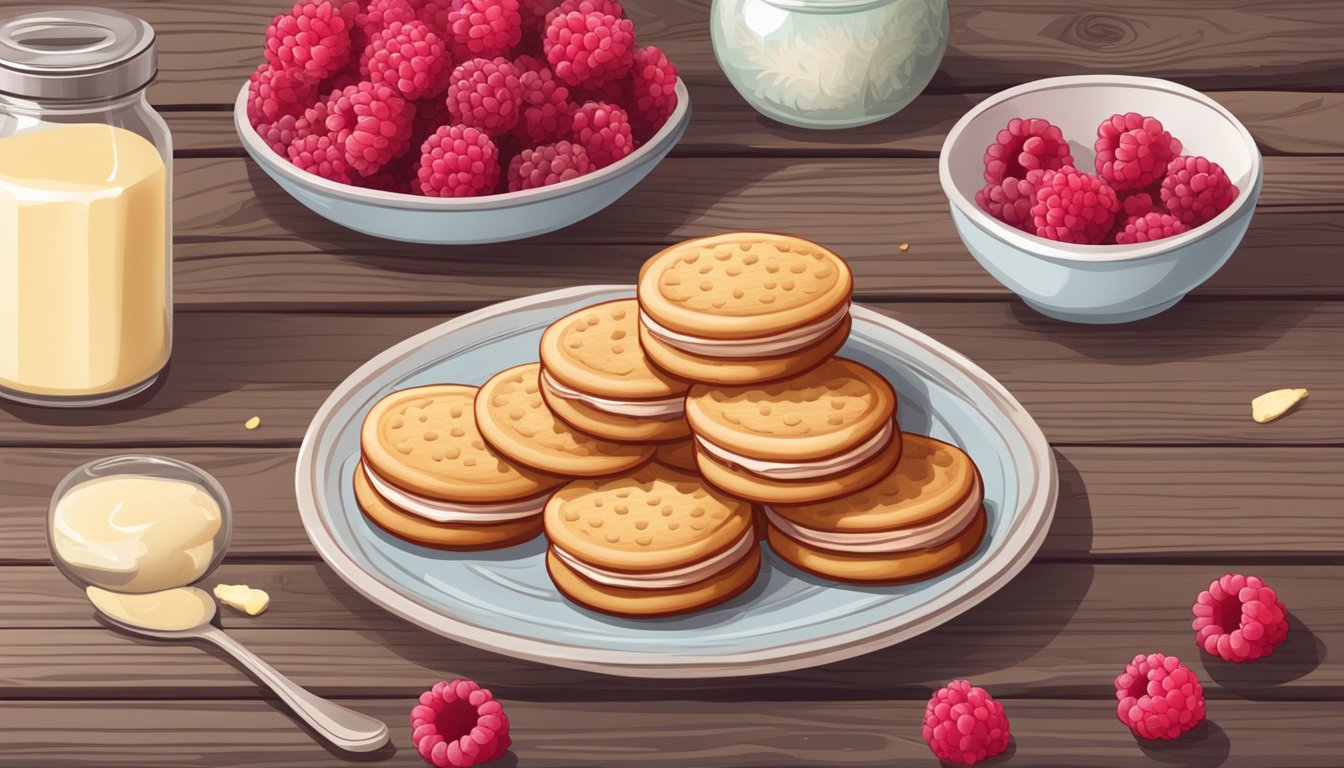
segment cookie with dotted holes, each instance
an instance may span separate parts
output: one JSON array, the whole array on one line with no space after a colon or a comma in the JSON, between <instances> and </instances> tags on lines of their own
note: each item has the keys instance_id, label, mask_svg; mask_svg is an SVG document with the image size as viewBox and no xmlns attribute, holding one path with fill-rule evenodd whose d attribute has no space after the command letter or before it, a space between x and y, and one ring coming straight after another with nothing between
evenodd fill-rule
<instances>
[{"instance_id":1,"label":"cookie with dotted holes","mask_svg":"<svg viewBox=\"0 0 1344 768\"><path fill-rule=\"evenodd\" d=\"M355 500L367 518L388 532L418 545L459 551L491 549L512 546L535 538L542 530L542 515L534 515L522 520L488 524L442 523L402 510L379 495L370 482L364 467L360 465L356 468L353 480Z\"/></svg>"}]
</instances>

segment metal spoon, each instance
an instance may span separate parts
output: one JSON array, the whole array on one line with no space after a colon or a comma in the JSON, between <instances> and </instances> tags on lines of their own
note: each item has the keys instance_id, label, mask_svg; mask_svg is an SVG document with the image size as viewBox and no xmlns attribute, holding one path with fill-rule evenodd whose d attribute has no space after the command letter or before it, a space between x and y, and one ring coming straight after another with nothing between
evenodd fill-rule
<instances>
[{"instance_id":1,"label":"metal spoon","mask_svg":"<svg viewBox=\"0 0 1344 768\"><path fill-rule=\"evenodd\" d=\"M228 653L259 678L303 720L333 745L350 752L372 752L388 742L390 734L385 723L317 696L292 681L211 623L217 610L213 598L206 597L211 610L199 626L181 631L162 631L128 623L99 610L98 615L111 625L130 634L165 641L203 640L211 643Z\"/></svg>"}]
</instances>

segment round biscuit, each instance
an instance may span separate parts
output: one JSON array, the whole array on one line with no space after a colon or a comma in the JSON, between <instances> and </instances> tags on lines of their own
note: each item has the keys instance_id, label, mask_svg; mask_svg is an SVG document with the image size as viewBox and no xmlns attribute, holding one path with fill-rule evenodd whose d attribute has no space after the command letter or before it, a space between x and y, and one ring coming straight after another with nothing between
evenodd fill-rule
<instances>
[{"instance_id":1,"label":"round biscuit","mask_svg":"<svg viewBox=\"0 0 1344 768\"><path fill-rule=\"evenodd\" d=\"M903 440L898 430L892 440L881 452L868 461L846 472L834 476L807 480L777 480L754 474L724 463L700 449L695 449L699 473L711 484L727 494L769 505L819 503L854 494L887 478L897 465L903 449Z\"/></svg>"},{"instance_id":2,"label":"round biscuit","mask_svg":"<svg viewBox=\"0 0 1344 768\"><path fill-rule=\"evenodd\" d=\"M647 356L656 365L680 377L696 382L725 386L738 386L764 382L801 374L821 364L841 349L849 337L853 320L847 313L843 320L831 333L804 349L788 355L774 357L722 358L699 356L669 346L657 339L641 324L639 332L640 342Z\"/></svg>"},{"instance_id":3,"label":"round biscuit","mask_svg":"<svg viewBox=\"0 0 1344 768\"><path fill-rule=\"evenodd\" d=\"M602 439L618 442L662 442L684 438L690 434L690 427L684 418L667 420L622 416L601 411L584 403L555 396L543 382L542 395L547 405L558 418L578 430Z\"/></svg>"},{"instance_id":4,"label":"round biscuit","mask_svg":"<svg viewBox=\"0 0 1344 768\"><path fill-rule=\"evenodd\" d=\"M646 358L638 339L639 309L636 299L627 299L602 303L588 307L561 318L546 329L539 345L540 359L544 369L560 383L578 391L603 398L621 400L660 399L684 395L690 383L653 366Z\"/></svg>"},{"instance_id":5,"label":"round biscuit","mask_svg":"<svg viewBox=\"0 0 1344 768\"><path fill-rule=\"evenodd\" d=\"M534 538L542 532L542 515L535 515L524 520L479 525L438 523L400 509L382 498L372 487L362 467L357 467L353 478L355 498L360 509L369 520L393 535L421 546L460 551L468 551L501 548L516 545Z\"/></svg>"},{"instance_id":6,"label":"round biscuit","mask_svg":"<svg viewBox=\"0 0 1344 768\"><path fill-rule=\"evenodd\" d=\"M787 536L772 526L767 533L767 541L778 556L798 568L821 578L852 584L897 584L931 578L961 563L978 549L985 535L987 519L983 505L971 524L956 538L939 546L913 552L875 555L854 555L837 553L808 546Z\"/></svg>"},{"instance_id":7,"label":"round biscuit","mask_svg":"<svg viewBox=\"0 0 1344 768\"><path fill-rule=\"evenodd\" d=\"M625 476L576 481L560 489L548 502L543 515L548 540L575 558L601 568L637 572L659 572L696 563L733 546L753 524L752 505L706 486L700 478L665 465L651 464Z\"/></svg>"},{"instance_id":8,"label":"round biscuit","mask_svg":"<svg viewBox=\"0 0 1344 768\"><path fill-rule=\"evenodd\" d=\"M574 477L600 477L630 470L648 461L654 453L654 446L606 441L576 430L556 417L543 400L539 379L539 363L530 363L502 371L482 385L475 404L476 420L482 435L493 448L516 462L543 472Z\"/></svg>"},{"instance_id":9,"label":"round biscuit","mask_svg":"<svg viewBox=\"0 0 1344 768\"><path fill-rule=\"evenodd\" d=\"M767 336L802 327L831 315L850 300L853 279L847 264L838 255L819 245L794 236L754 232L736 232L689 240L667 248L647 261L640 273L638 296L640 307L657 323L673 331L709 338L746 339Z\"/></svg>"},{"instance_id":10,"label":"round biscuit","mask_svg":"<svg viewBox=\"0 0 1344 768\"><path fill-rule=\"evenodd\" d=\"M472 503L497 503L534 497L563 483L564 479L519 466L489 446L477 428L474 407L478 388L464 385L430 385L393 392L376 403L367 414L361 428L361 451L364 459L382 478L412 493L453 502Z\"/></svg>"},{"instance_id":11,"label":"round biscuit","mask_svg":"<svg viewBox=\"0 0 1344 768\"><path fill-rule=\"evenodd\" d=\"M690 389L686 405L687 418L695 434L718 447L754 460L807 461L839 455L867 441L894 419L898 399L890 383L874 370L855 361L834 356L803 374L762 384L736 387L721 387L698 384Z\"/></svg>"},{"instance_id":12,"label":"round biscuit","mask_svg":"<svg viewBox=\"0 0 1344 768\"><path fill-rule=\"evenodd\" d=\"M682 588L652 590L630 589L598 584L584 578L567 565L548 548L546 563L548 573L559 591L571 600L589 609L613 615L638 618L649 618L673 616L702 610L727 601L745 591L758 577L761 559L760 548L754 548L738 564L708 579Z\"/></svg>"}]
</instances>

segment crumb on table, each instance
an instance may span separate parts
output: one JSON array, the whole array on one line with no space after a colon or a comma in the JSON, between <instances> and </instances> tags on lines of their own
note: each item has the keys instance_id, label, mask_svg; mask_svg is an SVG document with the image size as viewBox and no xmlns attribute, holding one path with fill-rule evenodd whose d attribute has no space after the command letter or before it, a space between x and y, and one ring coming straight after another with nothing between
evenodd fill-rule
<instances>
[{"instance_id":1,"label":"crumb on table","mask_svg":"<svg viewBox=\"0 0 1344 768\"><path fill-rule=\"evenodd\" d=\"M259 416L254 416L246 420L244 424L245 429L249 430L249 431L257 429L261 424L261 420Z\"/></svg>"}]
</instances>

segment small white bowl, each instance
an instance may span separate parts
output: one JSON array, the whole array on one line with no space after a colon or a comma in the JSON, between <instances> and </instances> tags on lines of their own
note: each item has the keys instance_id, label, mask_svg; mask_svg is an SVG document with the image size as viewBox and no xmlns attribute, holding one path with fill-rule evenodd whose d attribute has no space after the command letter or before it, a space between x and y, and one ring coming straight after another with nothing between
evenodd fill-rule
<instances>
[{"instance_id":1,"label":"small white bowl","mask_svg":"<svg viewBox=\"0 0 1344 768\"><path fill-rule=\"evenodd\" d=\"M969 251L990 274L1042 314L1062 320L1085 323L1124 323L1164 312L1218 270L1235 251L1249 225L1263 182L1262 158L1250 133L1228 110L1210 98L1185 86L1159 79L1112 75L1049 78L1002 91L974 107L952 128L943 145L939 165L940 182L949 201L955 227ZM1240 192L1233 205L1205 225L1168 239L1136 245L1079 245L1052 241L1024 233L991 217L975 203L975 193L985 185L983 155L997 133L1014 117L1041 117L1062 128L1080 171L1094 171L1096 127L1112 114L1132 111L1155 117L1183 144L1183 153L1203 156L1223 167Z\"/></svg>"},{"instance_id":2,"label":"small white bowl","mask_svg":"<svg viewBox=\"0 0 1344 768\"><path fill-rule=\"evenodd\" d=\"M517 240L567 227L607 207L635 186L670 152L685 132L691 113L688 90L678 78L676 108L659 132L628 156L607 167L581 177L544 188L472 198L438 198L365 189L335 182L301 171L271 149L250 124L246 115L247 85L240 90L234 108L235 128L246 151L273 180L303 205L336 224L380 238L425 244L462 245Z\"/></svg>"}]
</instances>

